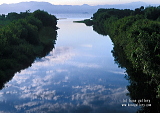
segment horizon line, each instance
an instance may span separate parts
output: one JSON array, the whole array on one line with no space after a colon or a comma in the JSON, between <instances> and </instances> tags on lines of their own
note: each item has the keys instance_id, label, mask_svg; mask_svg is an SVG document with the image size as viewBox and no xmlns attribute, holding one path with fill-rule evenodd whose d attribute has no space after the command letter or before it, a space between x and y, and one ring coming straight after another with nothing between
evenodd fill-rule
<instances>
[{"instance_id":1,"label":"horizon line","mask_svg":"<svg viewBox=\"0 0 160 113\"><path fill-rule=\"evenodd\" d=\"M39 2L44 3L42 2L47 3L49 3L53 5L70 5L75 6L73 5L77 6L76 5L80 6L85 5L93 6L104 5L119 5L132 3L136 3L140 2L145 4L143 5L148 4L159 4L157 3L149 3L141 1L129 2L119 3L105 4L93 4L95 5L91 4L86 4L88 3L80 4L55 4L50 2L40 1L21 1L23 2L9 3L0 3L0 5L7 4L8 5L13 4L24 3L35 2Z\"/></svg>"}]
</instances>

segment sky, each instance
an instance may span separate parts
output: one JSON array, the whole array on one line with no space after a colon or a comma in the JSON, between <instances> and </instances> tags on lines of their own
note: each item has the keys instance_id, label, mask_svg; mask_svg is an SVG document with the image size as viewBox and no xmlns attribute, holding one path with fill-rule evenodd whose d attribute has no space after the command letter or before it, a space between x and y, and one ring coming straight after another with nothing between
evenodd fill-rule
<instances>
[{"instance_id":1,"label":"sky","mask_svg":"<svg viewBox=\"0 0 160 113\"><path fill-rule=\"evenodd\" d=\"M134 2L140 1L148 3L156 4L160 4L160 0L2 0L1 2L0 0L0 4L7 3L7 4L14 3L24 2L28 1L26 2L31 1L48 2L53 4L56 5L81 5L83 4L96 5L112 4L120 4Z\"/></svg>"}]
</instances>

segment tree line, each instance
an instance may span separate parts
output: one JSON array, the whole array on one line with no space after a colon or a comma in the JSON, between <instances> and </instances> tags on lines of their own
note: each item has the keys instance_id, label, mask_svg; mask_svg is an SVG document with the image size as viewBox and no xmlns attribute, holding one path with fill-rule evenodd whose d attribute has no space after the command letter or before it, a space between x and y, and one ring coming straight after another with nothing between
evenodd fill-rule
<instances>
[{"instance_id":1,"label":"tree line","mask_svg":"<svg viewBox=\"0 0 160 113\"><path fill-rule=\"evenodd\" d=\"M151 112L155 110L160 113L159 106L160 101L156 98L160 98L160 6L156 7L151 6L147 7L140 6L142 7L138 8L134 9L136 10L124 9L99 9L93 16L91 21L93 22L93 29L98 33L104 35L109 35L114 45L114 47L112 51L116 63L122 68L126 68L126 71L129 75L125 77L130 81L130 85L127 87L130 93L128 94L132 99L136 99L145 98L151 99L152 102L157 104L157 106L151 107L144 107L139 110L139 112L145 112L143 111Z\"/></svg>"},{"instance_id":2,"label":"tree line","mask_svg":"<svg viewBox=\"0 0 160 113\"><path fill-rule=\"evenodd\" d=\"M28 66L33 62L35 58L40 57L41 57L45 54L47 54L46 50L51 50L52 47L53 49L54 40L56 40L57 31L56 33L57 27L56 28L57 22L57 18L53 15L51 15L44 11L40 10L37 10L32 13L28 11L19 13L12 12L7 15L2 14L0 17L0 84L2 88L4 82L14 75L14 73Z\"/></svg>"}]
</instances>

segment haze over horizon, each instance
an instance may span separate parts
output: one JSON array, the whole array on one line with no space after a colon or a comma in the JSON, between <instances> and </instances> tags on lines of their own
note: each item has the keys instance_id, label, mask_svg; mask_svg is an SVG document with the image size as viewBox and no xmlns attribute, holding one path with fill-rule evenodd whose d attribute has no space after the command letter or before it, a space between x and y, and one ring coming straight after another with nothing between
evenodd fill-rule
<instances>
[{"instance_id":1,"label":"haze over horizon","mask_svg":"<svg viewBox=\"0 0 160 113\"><path fill-rule=\"evenodd\" d=\"M85 5L81 4L77 5L59 5L51 4L51 3L47 1L43 2L31 1L33 2L26 1L28 2L22 2L11 4L1 4L0 7L0 14L8 14L10 12L16 12L18 13L23 12L29 9L33 12L34 11L38 9L44 10L48 12L57 16L61 14L69 14L73 15L74 14L78 14L89 15L90 18L99 8L108 8L125 9L130 9L135 10L133 9L138 8L142 6L146 7L151 5L152 6L159 6L159 4L151 4L144 2L133 2L133 1L129 3L122 4L108 5L97 5L93 6L89 4L85 3Z\"/></svg>"},{"instance_id":2,"label":"haze over horizon","mask_svg":"<svg viewBox=\"0 0 160 113\"><path fill-rule=\"evenodd\" d=\"M12 1L10 0L6 0L4 1L0 1L0 5L3 4L9 4L23 2L28 2L32 1L41 2L48 2L55 5L81 5L85 4L92 5L109 5L118 4L122 4L134 2L143 2L153 4L160 4L160 1L154 0L111 0L113 1L109 0L98 0L100 1L94 0L87 0L89 1L84 0L78 1L80 0L63 0L59 1L55 0L16 0Z\"/></svg>"}]
</instances>

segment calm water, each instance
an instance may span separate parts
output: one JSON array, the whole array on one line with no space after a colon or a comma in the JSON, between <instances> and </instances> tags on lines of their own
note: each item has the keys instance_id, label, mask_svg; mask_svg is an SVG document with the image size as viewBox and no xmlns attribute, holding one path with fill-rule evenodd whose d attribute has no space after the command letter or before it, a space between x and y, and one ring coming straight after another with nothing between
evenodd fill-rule
<instances>
[{"instance_id":1,"label":"calm water","mask_svg":"<svg viewBox=\"0 0 160 113\"><path fill-rule=\"evenodd\" d=\"M126 86L128 85L128 81L124 78L125 74L124 75L125 70L118 68L117 64L114 63L114 59L112 55L111 51L113 47L112 43L109 37L100 35L93 31L93 27L88 27L83 24L71 22L74 20L82 20L74 18L75 19L67 19L59 20L57 27L61 28L58 31L58 35L55 47L47 56L41 59L37 59L28 69L23 70L19 73L16 73L12 80L6 84L4 88L0 92L0 112L23 113L23 112L34 113L49 113L47 112L56 113L125 113L134 113L137 109L134 107L122 107L123 99L129 99L126 95L127 91Z\"/></svg>"}]
</instances>

